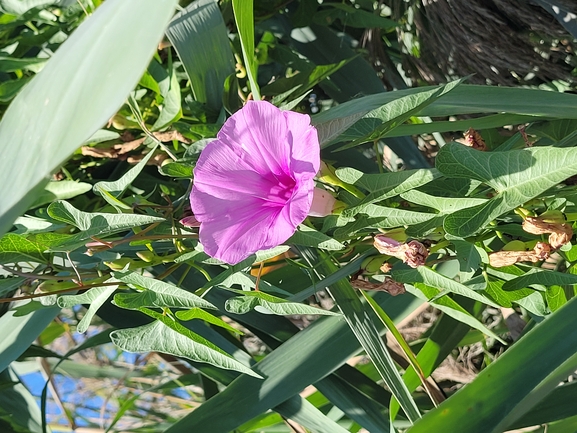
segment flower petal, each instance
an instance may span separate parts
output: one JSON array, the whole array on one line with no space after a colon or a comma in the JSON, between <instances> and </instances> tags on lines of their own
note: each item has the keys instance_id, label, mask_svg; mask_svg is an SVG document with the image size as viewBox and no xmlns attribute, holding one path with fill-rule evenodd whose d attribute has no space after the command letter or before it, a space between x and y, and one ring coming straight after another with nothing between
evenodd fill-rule
<instances>
[{"instance_id":1,"label":"flower petal","mask_svg":"<svg viewBox=\"0 0 577 433\"><path fill-rule=\"evenodd\" d=\"M282 111L287 123L288 137L291 144L291 170L297 174L305 174L315 176L320 167L320 148L317 131L310 123L310 116L289 111Z\"/></svg>"},{"instance_id":2,"label":"flower petal","mask_svg":"<svg viewBox=\"0 0 577 433\"><path fill-rule=\"evenodd\" d=\"M199 234L200 240L207 254L230 264L236 264L257 251L272 248L281 244L289 238L297 228L278 216L283 209L271 207L267 208L259 207L258 203L249 202L240 207L237 203L226 202L202 193L198 193L197 197L202 200L205 207L211 209L219 209L223 212L218 217L202 222Z\"/></svg>"},{"instance_id":3,"label":"flower petal","mask_svg":"<svg viewBox=\"0 0 577 433\"><path fill-rule=\"evenodd\" d=\"M231 145L239 152L244 152L243 158L252 165L253 169L262 174L271 173L277 176L290 173L289 161L290 157L290 147L287 141L287 126L281 111L273 105L265 101L248 101L245 106L230 117L223 126L218 135L218 139Z\"/></svg>"},{"instance_id":4,"label":"flower petal","mask_svg":"<svg viewBox=\"0 0 577 433\"><path fill-rule=\"evenodd\" d=\"M194 189L225 200L244 200L246 196L261 197L266 197L273 186L279 182L271 176L261 175L253 169L245 159L238 155L236 149L221 140L215 140L208 144L201 154L194 170ZM193 200L191 207L197 218L199 201ZM194 193L190 196L194 197Z\"/></svg>"}]
</instances>

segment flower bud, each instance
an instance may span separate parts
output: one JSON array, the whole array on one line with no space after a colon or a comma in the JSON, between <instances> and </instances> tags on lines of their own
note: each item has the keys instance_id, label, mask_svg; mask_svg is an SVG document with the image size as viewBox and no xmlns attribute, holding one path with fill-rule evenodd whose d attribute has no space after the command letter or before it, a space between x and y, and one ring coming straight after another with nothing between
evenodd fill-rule
<instances>
[{"instance_id":1,"label":"flower bud","mask_svg":"<svg viewBox=\"0 0 577 433\"><path fill-rule=\"evenodd\" d=\"M571 225L567 223L551 222L552 221L559 221L559 216L554 214L552 215L543 215L540 217L526 217L522 226L526 232L534 234L543 234L550 233L549 238L549 243L553 249L557 249L570 242L573 235L573 231Z\"/></svg>"},{"instance_id":2,"label":"flower bud","mask_svg":"<svg viewBox=\"0 0 577 433\"><path fill-rule=\"evenodd\" d=\"M311 208L308 213L309 216L320 217L324 217L328 215L332 214L335 204L336 200L332 194L325 190L320 188L315 187L313 191L313 199L312 203Z\"/></svg>"},{"instance_id":3,"label":"flower bud","mask_svg":"<svg viewBox=\"0 0 577 433\"><path fill-rule=\"evenodd\" d=\"M402 243L383 235L376 235L374 239L374 247L382 254L384 254L398 258L411 267L415 268L424 264L428 255L428 250L423 244L415 240L413 240L407 243Z\"/></svg>"}]
</instances>

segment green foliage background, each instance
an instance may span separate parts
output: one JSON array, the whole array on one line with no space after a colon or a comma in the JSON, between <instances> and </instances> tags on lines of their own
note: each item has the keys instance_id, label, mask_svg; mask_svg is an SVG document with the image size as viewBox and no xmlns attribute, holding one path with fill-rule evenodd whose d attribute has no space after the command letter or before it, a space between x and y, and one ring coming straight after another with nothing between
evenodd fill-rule
<instances>
[{"instance_id":1,"label":"green foliage background","mask_svg":"<svg viewBox=\"0 0 577 433\"><path fill-rule=\"evenodd\" d=\"M31 361L47 375L119 379L114 406L100 424L65 402L67 428L90 427L99 431L234 432L310 431L315 432L498 432L534 426L534 431L573 432L577 421L576 388L568 378L577 370L577 246L573 237L546 261L523 262L504 267L490 266L489 254L504 250L529 251L548 236L525 233L520 224L527 215L554 215L572 227L577 217L577 152L577 99L572 82L557 82L555 91L529 87L500 87L467 84L467 77L447 76L447 83L429 86L406 82L400 72L404 45L397 43L397 32L412 16L394 17L395 1L275 1L77 0L0 0L0 149L0 247L2 314L0 318L0 427L2 431L37 432L63 428L46 418L48 394L58 402L58 391L49 380L38 404L19 378ZM286 245L258 253L232 267L204 254L195 229L179 223L187 215L193 164L230 113L236 112L249 97L269 100L281 108L308 112L319 134L325 166L318 183L343 202L343 212L324 218L308 218ZM484 349L476 379L455 393L430 377L444 360L472 343ZM425 265L415 269L375 251L371 237L378 232L425 243L431 252ZM133 372L116 363L108 368L87 367L77 356L92 351L108 359L125 352L155 354L162 362ZM434 322L419 338L407 342L395 326L422 313L427 304L434 308ZM359 275L376 288L386 276L378 269L386 259L393 267L388 276L405 285L406 294L354 290ZM480 131L487 146L486 153L450 140L470 128ZM510 311L525 325L520 338L488 319ZM59 351L51 342L73 330L90 335ZM379 45L391 63L385 74L375 72L374 43ZM383 336L387 331L402 349L396 355ZM363 35L378 35L372 46L357 46ZM261 342L258 351L246 347L250 337ZM575 56L567 56L565 68L575 67ZM539 1L548 12L556 2ZM303 329L293 315L307 318ZM418 143L428 142L427 152L419 151ZM567 23L567 39L577 37ZM368 362L349 362L359 354Z\"/></svg>"}]
</instances>

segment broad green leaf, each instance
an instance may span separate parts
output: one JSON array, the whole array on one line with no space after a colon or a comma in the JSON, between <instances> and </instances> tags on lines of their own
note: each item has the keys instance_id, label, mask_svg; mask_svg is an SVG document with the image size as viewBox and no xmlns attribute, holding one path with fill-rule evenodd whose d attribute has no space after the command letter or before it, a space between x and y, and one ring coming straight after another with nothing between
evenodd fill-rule
<instances>
[{"instance_id":1,"label":"broad green leaf","mask_svg":"<svg viewBox=\"0 0 577 433\"><path fill-rule=\"evenodd\" d=\"M501 306L509 308L512 307L512 303L517 302L517 301L530 295L534 292L532 289L527 289L523 288L516 290L503 290L504 281L496 280L491 277L487 280L487 285L484 291L487 296Z\"/></svg>"},{"instance_id":2,"label":"broad green leaf","mask_svg":"<svg viewBox=\"0 0 577 433\"><path fill-rule=\"evenodd\" d=\"M77 332L84 333L87 331L92 319L99 309L108 299L114 292L118 286L110 286L108 287L95 287L79 295L71 295L59 296L57 303L60 308L70 308L79 304L90 304L86 312L80 321L77 326Z\"/></svg>"},{"instance_id":3,"label":"broad green leaf","mask_svg":"<svg viewBox=\"0 0 577 433\"><path fill-rule=\"evenodd\" d=\"M0 151L3 155L0 173L0 194L4 198L0 206L0 232L5 232L16 218L23 213L34 200L51 173L56 169L84 142L112 117L141 77L173 12L176 0L125 0L119 1L107 1L85 20L48 61L42 70L21 91L6 111L0 124Z\"/></svg>"},{"instance_id":4,"label":"broad green leaf","mask_svg":"<svg viewBox=\"0 0 577 433\"><path fill-rule=\"evenodd\" d=\"M31 207L35 207L47 204L56 200L67 200L90 191L92 189L92 185L87 183L63 180L61 181L51 181L44 187L44 191L39 195L31 206Z\"/></svg>"},{"instance_id":5,"label":"broad green leaf","mask_svg":"<svg viewBox=\"0 0 577 433\"><path fill-rule=\"evenodd\" d=\"M452 242L455 247L457 258L459 262L460 280L462 282L466 281L471 278L476 271L480 268L482 263L488 263L488 258L487 254L484 250L469 242L462 240L453 240Z\"/></svg>"},{"instance_id":6,"label":"broad green leaf","mask_svg":"<svg viewBox=\"0 0 577 433\"><path fill-rule=\"evenodd\" d=\"M577 148L563 149L544 147L535 147L527 149L498 152L481 152L457 143L450 143L443 147L437 156L436 163L438 170L448 177L475 179L485 183L495 189L497 194L484 204L457 211L445 219L444 226L446 231L454 236L463 237L471 236L499 216L523 204L569 177L577 173Z\"/></svg>"},{"instance_id":7,"label":"broad green leaf","mask_svg":"<svg viewBox=\"0 0 577 433\"><path fill-rule=\"evenodd\" d=\"M25 236L9 233L0 238L0 262L5 263L27 262L28 261L44 263L48 262L48 257L45 253L47 249L45 245L28 240Z\"/></svg>"},{"instance_id":8,"label":"broad green leaf","mask_svg":"<svg viewBox=\"0 0 577 433\"><path fill-rule=\"evenodd\" d=\"M437 197L422 192L418 190L410 190L400 194L401 198L410 202L435 209L442 213L451 213L458 210L482 204L487 202L487 199L473 198Z\"/></svg>"},{"instance_id":9,"label":"broad green leaf","mask_svg":"<svg viewBox=\"0 0 577 433\"><path fill-rule=\"evenodd\" d=\"M253 5L253 0L232 0L232 4L236 23L238 30L244 62L250 86L250 90L253 94L254 100L261 100L260 92L257 80L257 64L254 53L255 49L254 44L254 28Z\"/></svg>"},{"instance_id":10,"label":"broad green leaf","mask_svg":"<svg viewBox=\"0 0 577 433\"><path fill-rule=\"evenodd\" d=\"M457 80L435 89L401 97L386 104L379 108L369 112L343 133L335 140L342 141L350 141L352 142L338 148L337 151L347 149L369 141L375 141L380 139L387 135L387 133L418 113L425 107L452 90L461 83L462 80Z\"/></svg>"},{"instance_id":11,"label":"broad green leaf","mask_svg":"<svg viewBox=\"0 0 577 433\"><path fill-rule=\"evenodd\" d=\"M48 208L48 214L55 219L77 227L81 232L68 238L64 241L63 245L72 248L76 248L92 237L99 237L131 229L137 226L145 225L162 222L165 219L146 215L126 214L90 213L81 211L75 208L70 204L64 201L58 201L51 204Z\"/></svg>"},{"instance_id":12,"label":"broad green leaf","mask_svg":"<svg viewBox=\"0 0 577 433\"><path fill-rule=\"evenodd\" d=\"M300 225L297 230L290 239L286 243L292 243L297 245L308 246L329 250L340 250L344 248L344 245L327 235L305 225Z\"/></svg>"},{"instance_id":13,"label":"broad green leaf","mask_svg":"<svg viewBox=\"0 0 577 433\"><path fill-rule=\"evenodd\" d=\"M241 376L212 398L170 427L166 433L187 433L191 431L234 431L238 426L267 411L301 392L303 388L318 381L340 366L351 356L359 352L360 346L348 326L340 317L328 316L321 318L302 331L293 336L295 331L283 333L286 341L255 365L254 369L266 377L263 381L247 376ZM396 323L421 302L412 297L393 298L387 297L382 306ZM264 319L285 320L280 316L261 315L253 312L234 318L241 322L256 316L259 322L249 322L251 326L256 326ZM207 294L213 302L217 303L216 298L223 291L212 291ZM270 333L274 327L268 326L262 332ZM301 361L307 359L306 364Z\"/></svg>"},{"instance_id":14,"label":"broad green leaf","mask_svg":"<svg viewBox=\"0 0 577 433\"><path fill-rule=\"evenodd\" d=\"M547 286L556 285L573 285L577 284L577 275L543 269L534 269L531 273L527 273L523 275L505 282L503 286L503 290L508 291L517 290L529 287L534 284L538 284Z\"/></svg>"},{"instance_id":15,"label":"broad green leaf","mask_svg":"<svg viewBox=\"0 0 577 433\"><path fill-rule=\"evenodd\" d=\"M337 229L334 234L338 238L345 238L359 231L375 228L392 228L407 225L411 226L429 221L438 217L436 214L410 211L396 208L391 208L372 204L368 204L362 208L362 212L366 214L361 216L355 221Z\"/></svg>"},{"instance_id":16,"label":"broad green leaf","mask_svg":"<svg viewBox=\"0 0 577 433\"><path fill-rule=\"evenodd\" d=\"M498 308L497 304L470 288L451 279L444 276L425 266L420 266L414 269L403 266L393 270L391 273L392 278L396 281L409 284L422 283L428 286L436 288L444 292L454 293Z\"/></svg>"},{"instance_id":17,"label":"broad green leaf","mask_svg":"<svg viewBox=\"0 0 577 433\"><path fill-rule=\"evenodd\" d=\"M365 174L357 170L350 168L343 168L336 171L337 176L344 182L358 186L370 192L359 204L350 208L346 209L342 213L344 217L351 217L360 212L365 212L366 207L371 203L398 195L404 192L418 187L424 185L438 177L440 177L440 173L434 169L421 169L379 174Z\"/></svg>"},{"instance_id":18,"label":"broad green leaf","mask_svg":"<svg viewBox=\"0 0 577 433\"><path fill-rule=\"evenodd\" d=\"M139 309L142 307L159 307L192 308L197 307L215 309L216 307L209 302L192 293L168 283L152 278L141 275L135 272L116 272L112 275L118 280L138 288L147 289L137 293L120 293L114 296L114 302L122 308L131 309Z\"/></svg>"},{"instance_id":19,"label":"broad green leaf","mask_svg":"<svg viewBox=\"0 0 577 433\"><path fill-rule=\"evenodd\" d=\"M574 348L577 344L577 300L574 298L549 318L537 325L480 373L475 380L439 406L429 412L413 426L408 429L408 433L459 431L486 433L503 431L517 419L531 410L538 402L542 400L563 380L574 371L577 360Z\"/></svg>"},{"instance_id":20,"label":"broad green leaf","mask_svg":"<svg viewBox=\"0 0 577 433\"><path fill-rule=\"evenodd\" d=\"M284 299L259 291L236 291L244 296L233 297L227 300L225 307L226 311L237 314L244 314L253 309L255 309L260 312L265 312L281 315L305 315L309 314L316 315L339 315L337 313L310 306L305 304L290 302ZM264 307L264 311L257 307Z\"/></svg>"},{"instance_id":21,"label":"broad green leaf","mask_svg":"<svg viewBox=\"0 0 577 433\"><path fill-rule=\"evenodd\" d=\"M205 362L224 369L238 371L259 379L259 375L201 336L192 332L171 318L147 309L142 309L146 314L158 319L150 324L138 327L113 331L110 335L113 343L124 350L131 352L143 352L156 351L182 357L199 362Z\"/></svg>"},{"instance_id":22,"label":"broad green leaf","mask_svg":"<svg viewBox=\"0 0 577 433\"><path fill-rule=\"evenodd\" d=\"M167 30L167 36L175 48L191 82L191 86L196 100L207 105L210 109L218 111L222 105L223 87L226 78L234 73L234 60L229 41L226 27L216 1L212 0L199 0L191 3L174 17Z\"/></svg>"}]
</instances>

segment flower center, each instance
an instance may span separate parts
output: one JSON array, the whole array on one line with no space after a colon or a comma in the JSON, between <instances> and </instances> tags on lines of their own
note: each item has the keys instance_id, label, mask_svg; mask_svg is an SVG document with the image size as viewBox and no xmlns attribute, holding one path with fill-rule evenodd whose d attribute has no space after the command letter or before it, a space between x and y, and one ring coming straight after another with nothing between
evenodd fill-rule
<instances>
[{"instance_id":1,"label":"flower center","mask_svg":"<svg viewBox=\"0 0 577 433\"><path fill-rule=\"evenodd\" d=\"M272 206L284 206L291 197L292 197L296 184L295 180L288 176L283 176L279 178L275 177L273 181L271 178L270 189L267 195L264 199L267 202Z\"/></svg>"}]
</instances>

